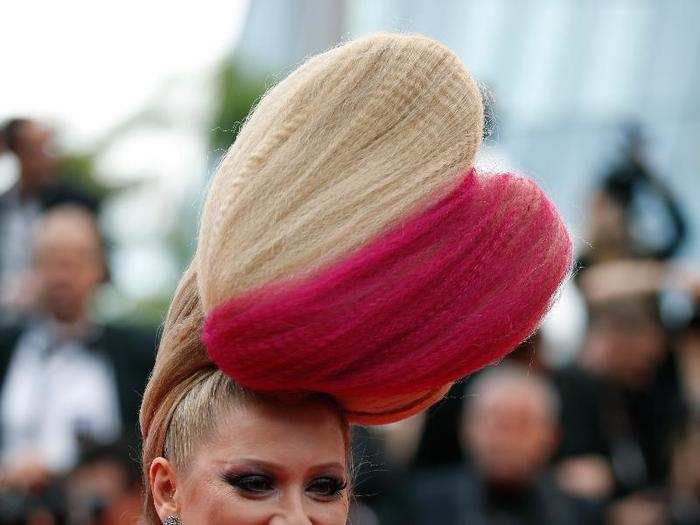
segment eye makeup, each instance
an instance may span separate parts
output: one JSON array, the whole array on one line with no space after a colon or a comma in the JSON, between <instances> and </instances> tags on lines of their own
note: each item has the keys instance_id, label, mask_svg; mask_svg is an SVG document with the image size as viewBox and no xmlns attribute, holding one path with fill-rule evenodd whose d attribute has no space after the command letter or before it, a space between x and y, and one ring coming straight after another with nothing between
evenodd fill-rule
<instances>
[{"instance_id":1,"label":"eye makeup","mask_svg":"<svg viewBox=\"0 0 700 525\"><path fill-rule=\"evenodd\" d=\"M245 472L232 472L226 473L222 476L223 480L236 490L240 494L245 497L257 499L258 498L263 498L273 493L276 488L276 480L270 474L254 471L249 471Z\"/></svg>"},{"instance_id":2,"label":"eye makeup","mask_svg":"<svg viewBox=\"0 0 700 525\"><path fill-rule=\"evenodd\" d=\"M338 499L347 487L347 481L343 479L333 476L322 476L313 479L306 487L307 492L311 493L314 498L323 500L324 501L333 501Z\"/></svg>"},{"instance_id":3,"label":"eye makeup","mask_svg":"<svg viewBox=\"0 0 700 525\"><path fill-rule=\"evenodd\" d=\"M255 470L236 470L225 473L221 476L222 480L231 486L241 496L252 499L261 499L272 495L279 487L279 483L275 476L266 472ZM346 480L339 476L330 474L315 476L306 483L304 490L313 499L324 502L329 502L338 500L348 485Z\"/></svg>"}]
</instances>

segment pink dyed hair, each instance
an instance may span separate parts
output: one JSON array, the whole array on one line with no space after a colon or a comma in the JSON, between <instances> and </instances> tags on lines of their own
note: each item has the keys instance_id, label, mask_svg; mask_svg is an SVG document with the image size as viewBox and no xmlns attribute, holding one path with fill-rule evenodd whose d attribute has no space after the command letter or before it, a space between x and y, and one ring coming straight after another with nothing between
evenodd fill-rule
<instances>
[{"instance_id":1,"label":"pink dyed hair","mask_svg":"<svg viewBox=\"0 0 700 525\"><path fill-rule=\"evenodd\" d=\"M458 186L444 198L400 222L358 250L308 276L267 285L234 298L214 309L206 319L203 339L211 359L239 384L255 391L286 392L319 392L333 395L346 409L351 423L384 423L404 418L436 401L451 383L503 357L535 330L571 267L572 241L555 207L533 181L511 174L482 175L473 170L463 175Z\"/></svg>"}]
</instances>

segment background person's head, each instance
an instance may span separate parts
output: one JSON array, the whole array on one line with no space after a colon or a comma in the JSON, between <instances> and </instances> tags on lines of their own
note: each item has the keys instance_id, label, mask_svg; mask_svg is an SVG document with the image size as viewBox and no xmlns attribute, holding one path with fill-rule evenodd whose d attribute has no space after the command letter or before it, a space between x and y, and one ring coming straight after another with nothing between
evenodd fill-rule
<instances>
[{"instance_id":1,"label":"background person's head","mask_svg":"<svg viewBox=\"0 0 700 525\"><path fill-rule=\"evenodd\" d=\"M539 475L551 456L557 443L559 402L556 393L545 379L537 375L530 375L526 369L517 365L510 365L487 371L477 378L468 390L461 431L463 448L469 455L481 477L489 484L510 487L518 487L528 485Z\"/></svg>"},{"instance_id":2,"label":"background person's head","mask_svg":"<svg viewBox=\"0 0 700 525\"><path fill-rule=\"evenodd\" d=\"M50 209L43 217L38 227L34 250L34 265L37 279L39 308L46 314L60 322L69 324L83 320L87 316L91 301L95 292L106 276L106 268L102 242L95 217L87 209L77 206L66 205Z\"/></svg>"},{"instance_id":3,"label":"background person's head","mask_svg":"<svg viewBox=\"0 0 700 525\"><path fill-rule=\"evenodd\" d=\"M20 165L20 184L23 191L30 193L47 184L51 184L54 178L58 159L53 131L47 126L37 121L23 118L14 118L5 123L2 131L4 146L17 157Z\"/></svg>"},{"instance_id":4,"label":"background person's head","mask_svg":"<svg viewBox=\"0 0 700 525\"><path fill-rule=\"evenodd\" d=\"M163 522L169 515L178 515L184 523L235 524L315 523L322 525L341 525L345 523L349 503L348 426L337 406L325 398L269 399L252 394L236 386L232 380L219 371L208 371L198 380L179 403L171 419L162 456L152 461L148 474L156 511Z\"/></svg>"},{"instance_id":5,"label":"background person's head","mask_svg":"<svg viewBox=\"0 0 700 525\"><path fill-rule=\"evenodd\" d=\"M141 493L141 480L137 466L131 459L131 452L126 442L120 441L105 445L86 441L81 444L81 457L77 466L66 478L65 485L68 513L72 523L98 523L102 525L125 523L127 518L133 520L140 513Z\"/></svg>"},{"instance_id":6,"label":"background person's head","mask_svg":"<svg viewBox=\"0 0 700 525\"><path fill-rule=\"evenodd\" d=\"M628 297L628 298L606 301L591 305L589 309L589 327L584 346L583 362L593 373L605 377L613 382L634 390L642 388L649 383L665 354L666 338L654 301L647 297Z\"/></svg>"}]
</instances>

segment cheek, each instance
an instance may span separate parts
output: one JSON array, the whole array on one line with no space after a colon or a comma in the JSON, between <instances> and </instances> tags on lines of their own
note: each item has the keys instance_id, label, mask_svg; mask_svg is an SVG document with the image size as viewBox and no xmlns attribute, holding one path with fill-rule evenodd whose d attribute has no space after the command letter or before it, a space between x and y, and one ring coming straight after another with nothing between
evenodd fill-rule
<instances>
[{"instance_id":1,"label":"cheek","mask_svg":"<svg viewBox=\"0 0 700 525\"><path fill-rule=\"evenodd\" d=\"M264 522L259 521L265 517L260 508L260 502L244 500L233 491L224 486L205 481L189 484L182 495L182 499L180 515L184 524L239 525L257 525Z\"/></svg>"}]
</instances>

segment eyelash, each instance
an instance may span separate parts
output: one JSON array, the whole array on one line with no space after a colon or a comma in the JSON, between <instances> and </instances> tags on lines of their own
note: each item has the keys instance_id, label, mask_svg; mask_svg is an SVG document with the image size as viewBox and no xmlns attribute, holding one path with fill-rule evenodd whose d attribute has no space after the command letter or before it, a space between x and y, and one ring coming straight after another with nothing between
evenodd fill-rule
<instances>
[{"instance_id":1,"label":"eyelash","mask_svg":"<svg viewBox=\"0 0 700 525\"><path fill-rule=\"evenodd\" d=\"M324 484L326 485L326 489L322 496L322 497L332 499L337 499L340 495L347 487L347 482L343 480L333 477L322 477L314 480L307 488L307 490L315 485L318 486Z\"/></svg>"},{"instance_id":2,"label":"eyelash","mask_svg":"<svg viewBox=\"0 0 700 525\"><path fill-rule=\"evenodd\" d=\"M235 489L247 495L262 497L274 489L275 485L274 479L267 475L254 473L248 473L244 474L229 474L224 476L224 480ZM338 478L331 476L325 476L314 479L311 483L307 485L306 490L312 490L316 487L315 494L322 499L329 501L336 500L347 487L347 482Z\"/></svg>"},{"instance_id":3,"label":"eyelash","mask_svg":"<svg viewBox=\"0 0 700 525\"><path fill-rule=\"evenodd\" d=\"M244 474L228 475L224 476L225 481L231 485L234 488L244 493L256 495L261 495L273 489L273 485L272 481L268 476L260 474L250 474Z\"/></svg>"}]
</instances>

